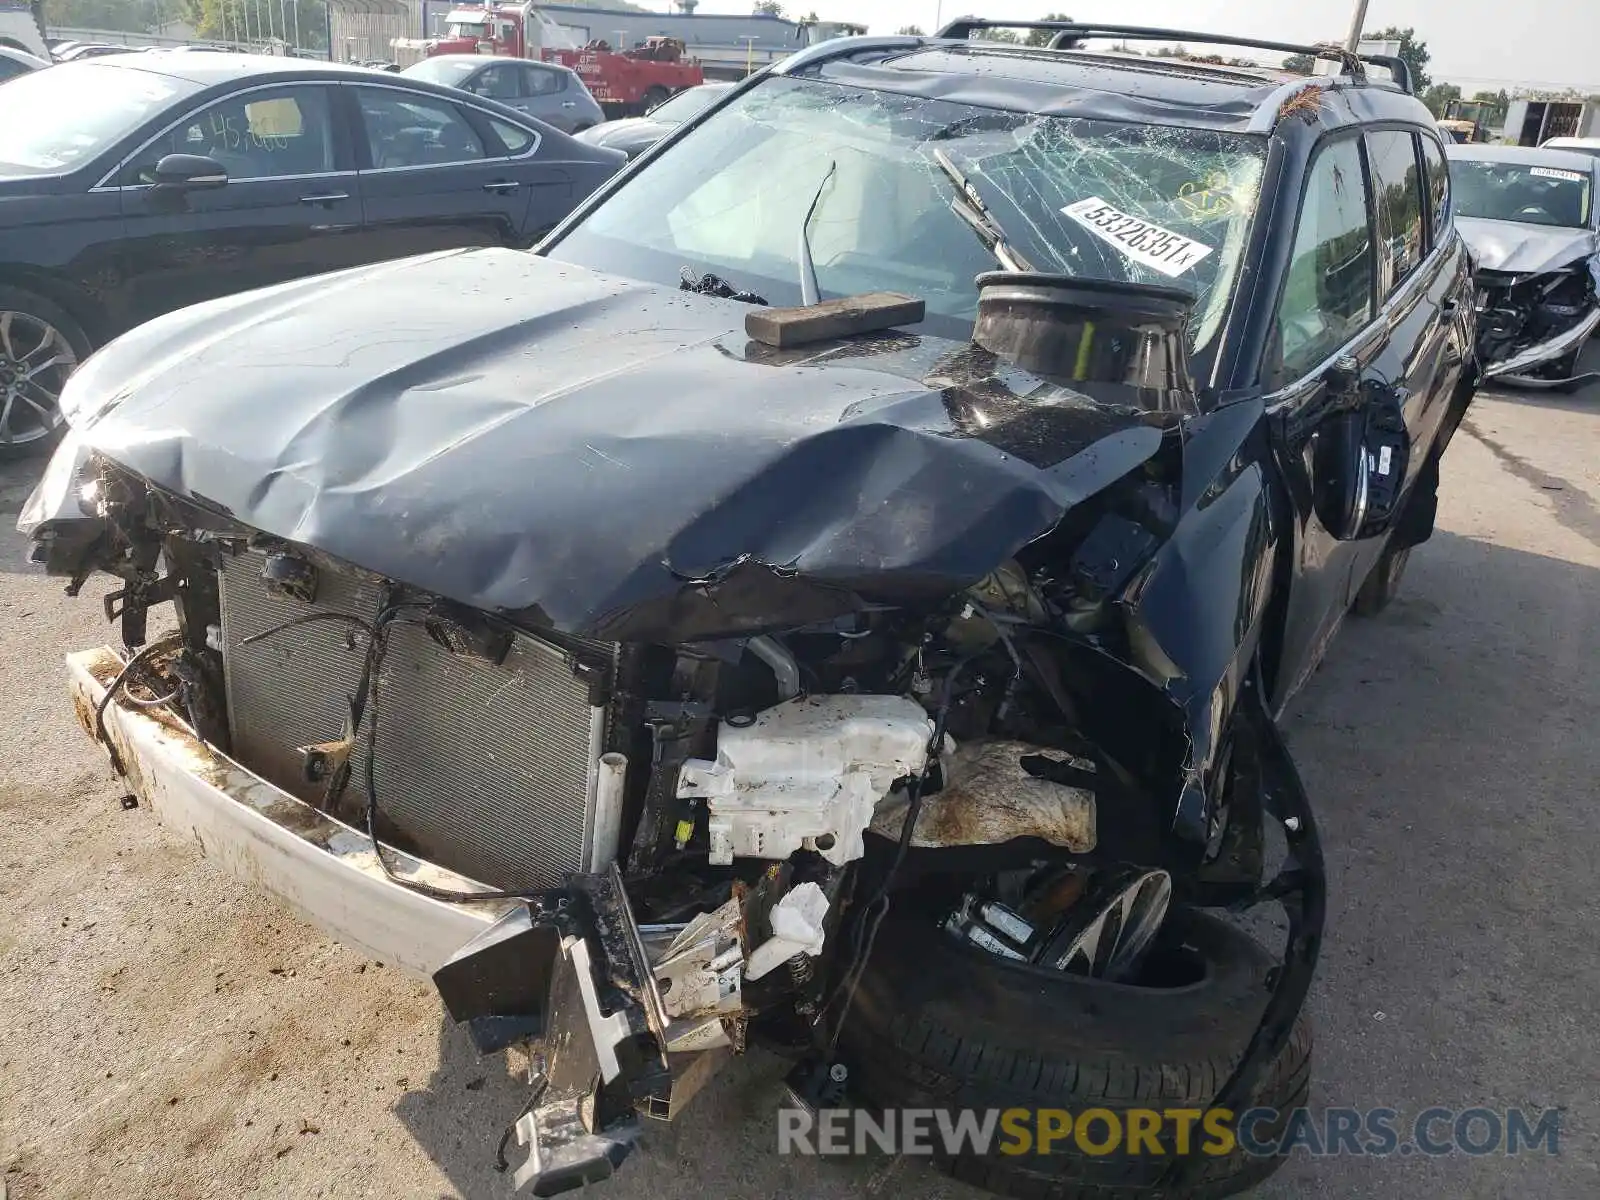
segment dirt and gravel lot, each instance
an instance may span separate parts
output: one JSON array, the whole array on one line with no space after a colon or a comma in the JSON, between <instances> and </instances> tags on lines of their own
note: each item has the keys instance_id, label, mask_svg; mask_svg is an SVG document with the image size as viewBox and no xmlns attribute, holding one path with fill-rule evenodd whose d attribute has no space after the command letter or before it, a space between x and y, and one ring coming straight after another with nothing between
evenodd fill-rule
<instances>
[{"instance_id":1,"label":"dirt and gravel lot","mask_svg":"<svg viewBox=\"0 0 1600 1200\"><path fill-rule=\"evenodd\" d=\"M1438 536L1413 557L1401 600L1380 620L1349 624L1288 722L1288 733L1321 814L1331 874L1331 924L1313 1002L1319 1033L1315 1103L1418 1111L1431 1105L1565 1107L1560 1156L1293 1160L1259 1196L1464 1200L1521 1194L1552 1200L1600 1195L1595 1098L1600 1095L1600 962L1594 954L1600 683L1593 643L1600 616L1600 387L1576 398L1483 396L1449 454ZM507 1196L491 1165L497 1137L522 1098L502 1059L480 1060L444 1020L430 987L336 946L251 888L223 876L188 842L139 809L125 811L105 757L84 739L63 696L61 654L104 639L96 594L72 603L24 564L12 521L39 467L0 467L0 1111L0 1167L10 1197ZM775 1155L778 1063L756 1057L726 1072L678 1126L656 1130L610 1190L615 1200L788 1195L977 1197L911 1160L822 1164Z\"/></svg>"}]
</instances>

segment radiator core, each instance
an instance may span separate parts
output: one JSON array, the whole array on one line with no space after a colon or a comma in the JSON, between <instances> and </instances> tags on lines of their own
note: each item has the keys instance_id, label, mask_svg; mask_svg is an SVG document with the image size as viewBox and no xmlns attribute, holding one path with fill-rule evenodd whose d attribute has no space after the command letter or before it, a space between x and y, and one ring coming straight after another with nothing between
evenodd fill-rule
<instances>
[{"instance_id":1,"label":"radiator core","mask_svg":"<svg viewBox=\"0 0 1600 1200\"><path fill-rule=\"evenodd\" d=\"M417 624L392 624L378 687L375 775L380 812L406 845L421 856L495 888L542 888L560 884L564 873L589 869L598 758L606 711L589 703L589 691L563 651L531 636L517 634L503 664L445 649ZM220 578L224 668L234 759L271 782L313 804L322 799L323 785L304 782L298 747L340 738L366 653L366 632L344 621L319 621L295 626L247 646L244 639L311 612L346 613L371 622L382 601L382 581L355 571L320 570L314 605L269 589L261 574L266 556L254 552L224 560ZM364 733L351 756L351 780L338 816L354 823L366 801Z\"/></svg>"}]
</instances>

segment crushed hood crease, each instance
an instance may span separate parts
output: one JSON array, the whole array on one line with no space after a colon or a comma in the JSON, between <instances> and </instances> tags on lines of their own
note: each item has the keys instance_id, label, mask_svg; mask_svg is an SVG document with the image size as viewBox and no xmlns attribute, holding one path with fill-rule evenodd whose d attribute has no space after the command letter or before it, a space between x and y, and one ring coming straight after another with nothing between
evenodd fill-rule
<instances>
[{"instance_id":1,"label":"crushed hood crease","mask_svg":"<svg viewBox=\"0 0 1600 1200\"><path fill-rule=\"evenodd\" d=\"M1541 274L1561 269L1600 251L1600 240L1595 233L1587 230L1474 218L1458 217L1456 222L1480 269L1519 275Z\"/></svg>"},{"instance_id":2,"label":"crushed hood crease","mask_svg":"<svg viewBox=\"0 0 1600 1200\"><path fill-rule=\"evenodd\" d=\"M1109 406L1010 368L969 344L893 334L778 353L744 338L744 305L608 276L512 251L449 252L290 284L189 309L153 322L101 352L73 379L63 403L85 447L243 524L465 604L592 637L686 640L838 615L865 605L947 595L971 584L1058 522L1064 512L1149 459L1163 440L1151 414Z\"/></svg>"}]
</instances>

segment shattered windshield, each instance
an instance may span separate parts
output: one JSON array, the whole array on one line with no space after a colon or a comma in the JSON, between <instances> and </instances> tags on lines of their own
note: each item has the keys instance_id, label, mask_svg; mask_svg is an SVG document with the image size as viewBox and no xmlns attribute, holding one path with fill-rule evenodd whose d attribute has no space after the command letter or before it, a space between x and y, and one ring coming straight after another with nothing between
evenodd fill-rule
<instances>
[{"instance_id":1,"label":"shattered windshield","mask_svg":"<svg viewBox=\"0 0 1600 1200\"><path fill-rule=\"evenodd\" d=\"M1592 178L1589 172L1537 165L1456 158L1450 165L1458 212L1461 216L1563 227L1586 228L1591 220Z\"/></svg>"},{"instance_id":2,"label":"shattered windshield","mask_svg":"<svg viewBox=\"0 0 1600 1200\"><path fill-rule=\"evenodd\" d=\"M998 266L993 230L1003 234L1003 246L1034 269L1105 280L1161 283L1191 290L1197 299L1190 341L1203 351L1221 325L1258 196L1266 146L1259 138L1183 128L1024 114L804 80L772 79L741 97L629 181L553 248L551 257L654 282L676 285L684 271L713 274L776 305L800 304L802 264L809 253L821 298L889 289L925 299L930 333L966 338L976 313L975 275Z\"/></svg>"}]
</instances>

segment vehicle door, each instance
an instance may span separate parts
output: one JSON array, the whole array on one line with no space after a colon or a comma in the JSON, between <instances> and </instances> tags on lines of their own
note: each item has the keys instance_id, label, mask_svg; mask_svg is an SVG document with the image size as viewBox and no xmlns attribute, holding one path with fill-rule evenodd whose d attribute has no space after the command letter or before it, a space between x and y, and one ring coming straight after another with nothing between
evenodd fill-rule
<instances>
[{"instance_id":1,"label":"vehicle door","mask_svg":"<svg viewBox=\"0 0 1600 1200\"><path fill-rule=\"evenodd\" d=\"M527 62L507 60L485 67L472 77L464 90L509 106L570 134L584 115L575 96L566 90L568 80L565 72Z\"/></svg>"},{"instance_id":2,"label":"vehicle door","mask_svg":"<svg viewBox=\"0 0 1600 1200\"><path fill-rule=\"evenodd\" d=\"M336 117L332 85L296 83L246 88L191 111L135 152L118 170L125 235L117 254L131 318L137 320L215 297L363 262L360 198L350 146ZM156 184L156 167L173 153L211 158L226 174L226 182L189 187Z\"/></svg>"},{"instance_id":3,"label":"vehicle door","mask_svg":"<svg viewBox=\"0 0 1600 1200\"><path fill-rule=\"evenodd\" d=\"M1279 706L1303 684L1338 628L1352 598L1384 547L1385 535L1369 533L1372 490L1380 464L1373 443L1384 437L1384 481L1403 468L1393 431L1367 433L1373 420L1394 422L1396 408L1406 404L1395 388L1413 354L1406 346L1391 344L1388 298L1379 288L1405 260L1407 230L1397 231L1401 241L1384 240L1374 207L1363 138L1354 131L1331 135L1316 146L1306 171L1291 254L1282 284L1263 369L1272 430L1294 505L1293 563L1274 700Z\"/></svg>"},{"instance_id":4,"label":"vehicle door","mask_svg":"<svg viewBox=\"0 0 1600 1200\"><path fill-rule=\"evenodd\" d=\"M528 244L541 225L530 225L530 213L541 213L556 203L563 215L571 206L574 189L569 171L539 160L541 136L470 104L458 104L438 96L393 86L346 85L356 99L363 132L356 149L364 160L360 171L366 228L390 258L456 247Z\"/></svg>"},{"instance_id":5,"label":"vehicle door","mask_svg":"<svg viewBox=\"0 0 1600 1200\"><path fill-rule=\"evenodd\" d=\"M520 79L520 95L514 107L569 134L588 116L586 104L581 106L575 79L566 72L531 63L511 64Z\"/></svg>"},{"instance_id":6,"label":"vehicle door","mask_svg":"<svg viewBox=\"0 0 1600 1200\"><path fill-rule=\"evenodd\" d=\"M1463 304L1471 299L1465 250L1448 219L1448 173L1440 143L1429 134L1412 128L1369 129L1365 136L1372 173L1380 245L1385 248L1379 262L1380 319L1388 329L1390 379L1400 390L1406 427L1416 452L1409 454L1403 488L1407 494L1427 464L1427 452L1437 437L1465 363L1469 338Z\"/></svg>"}]
</instances>

